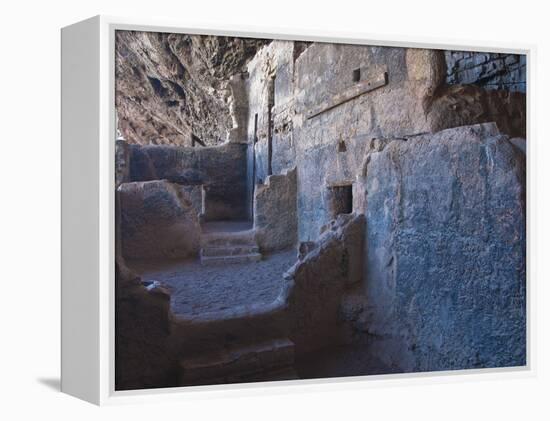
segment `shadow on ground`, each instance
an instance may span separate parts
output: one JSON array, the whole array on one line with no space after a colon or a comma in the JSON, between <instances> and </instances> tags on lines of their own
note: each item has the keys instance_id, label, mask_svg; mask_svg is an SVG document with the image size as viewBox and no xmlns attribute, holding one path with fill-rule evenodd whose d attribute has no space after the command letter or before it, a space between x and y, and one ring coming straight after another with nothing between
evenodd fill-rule
<instances>
[{"instance_id":1,"label":"shadow on ground","mask_svg":"<svg viewBox=\"0 0 550 421\"><path fill-rule=\"evenodd\" d=\"M60 392L61 388L61 383L60 378L55 378L51 377L49 378L39 378L38 377L37 382L55 391Z\"/></svg>"}]
</instances>

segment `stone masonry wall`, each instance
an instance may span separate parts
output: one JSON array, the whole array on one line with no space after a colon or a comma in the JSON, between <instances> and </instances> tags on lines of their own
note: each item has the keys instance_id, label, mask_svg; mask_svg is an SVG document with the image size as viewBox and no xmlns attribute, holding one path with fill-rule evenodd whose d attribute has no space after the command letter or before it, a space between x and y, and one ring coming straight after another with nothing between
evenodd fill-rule
<instances>
[{"instance_id":1,"label":"stone masonry wall","mask_svg":"<svg viewBox=\"0 0 550 421\"><path fill-rule=\"evenodd\" d=\"M525 137L525 94L508 90L489 90L477 85L446 85L447 69L444 51L314 43L298 52L289 42L266 46L249 64L249 92L259 97L261 105L249 115L249 143L252 117L257 111L263 131L272 120L272 168L275 174L288 164L296 165L297 189L298 242L317 242L324 228L335 216L331 206L331 189L352 186L352 212L366 214L365 258L367 270L363 279L366 312L355 320L366 321L358 331L366 332L388 364L399 371L452 369L505 365L522 365L525 361L525 298L524 211L522 197L524 167L507 137ZM255 145L256 174L265 170L267 157L266 144ZM286 124L283 138L294 150L293 154L276 152L277 129ZM481 134L468 127L457 129L460 134L450 135L445 129L495 121ZM269 111L268 91L275 80L275 102ZM444 230L432 225L436 218L450 218ZM375 156L386 159L380 167L371 163ZM312 279L319 275L312 269ZM361 91L372 84L375 88Z\"/></svg>"},{"instance_id":2,"label":"stone masonry wall","mask_svg":"<svg viewBox=\"0 0 550 421\"><path fill-rule=\"evenodd\" d=\"M353 185L353 202L357 203L359 193L357 179L369 142L394 136L405 137L475 123L495 121L502 132L514 136L525 137L525 97L524 93L498 90L487 90L478 86L446 85L447 65L444 51L315 43L305 47L288 41L275 41L261 49L248 65L247 89L249 94L248 141L255 153L248 155L248 189L252 191L252 177L255 183L264 182L269 164L268 141L271 134L271 165L273 174L279 174L286 168L297 167L298 193L297 192L299 241L314 241L319 233L319 228L331 219L329 189L336 185ZM307 114L339 94L353 89L362 83L374 83L385 78L386 84L311 117Z\"/></svg>"},{"instance_id":3,"label":"stone masonry wall","mask_svg":"<svg viewBox=\"0 0 550 421\"><path fill-rule=\"evenodd\" d=\"M188 257L197 255L200 242L200 230L198 214L189 194L183 187L165 180L123 183L118 189L120 220L120 236L122 256L127 259L178 258Z\"/></svg>"},{"instance_id":4,"label":"stone masonry wall","mask_svg":"<svg viewBox=\"0 0 550 421\"><path fill-rule=\"evenodd\" d=\"M356 179L361 170L363 156L370 140L395 136L406 137L467 124L495 121L503 132L516 136L525 136L525 96L520 93L490 91L477 87L445 87L446 67L444 52L435 50L411 49L314 43L304 50L297 51L293 43L281 42L264 47L249 64L251 92L260 92L259 97L263 99L259 114L262 128L267 124L265 90L269 88L269 80L275 80L275 102L271 110L273 132L272 141L272 169L276 174L289 165L297 165L298 192L297 193L299 241L315 241L321 227L331 219L329 189L335 186L351 185L356 193ZM379 84L377 88L342 102L315 115L308 114L344 94L364 86L368 83ZM256 173L263 173L267 152L256 144ZM278 149L290 149L294 151L282 153Z\"/></svg>"},{"instance_id":5,"label":"stone masonry wall","mask_svg":"<svg viewBox=\"0 0 550 421\"><path fill-rule=\"evenodd\" d=\"M273 152L272 169L274 174L280 174L283 170L292 168L294 164L294 148L289 133L292 126L290 114L281 111L288 111L288 105L292 102L294 93L294 43L287 41L275 41L267 46L263 47L251 61L248 67L249 77L247 89L249 96L248 129L248 142L253 143L256 154L255 164L256 168L255 177L256 182L265 180L268 174L268 139L271 135ZM271 117L273 123L271 134L269 134L270 116L270 107L272 112Z\"/></svg>"},{"instance_id":6,"label":"stone masonry wall","mask_svg":"<svg viewBox=\"0 0 550 421\"><path fill-rule=\"evenodd\" d=\"M206 147L190 147L155 145L130 145L130 166L129 177L131 181L167 180L173 183L185 186L201 186L204 190L204 220L245 219L247 212L247 180L246 155L247 145L240 143L226 143L218 146Z\"/></svg>"},{"instance_id":7,"label":"stone masonry wall","mask_svg":"<svg viewBox=\"0 0 550 421\"><path fill-rule=\"evenodd\" d=\"M451 51L446 51L445 56L447 64L447 75L446 80L448 84L475 84L490 89L501 89L526 93L526 72L527 68L526 59L526 55L494 53Z\"/></svg>"},{"instance_id":8,"label":"stone masonry wall","mask_svg":"<svg viewBox=\"0 0 550 421\"><path fill-rule=\"evenodd\" d=\"M274 175L268 176L265 184L258 187L255 193L254 208L254 226L256 233L256 239L262 252L266 252L284 249L294 246L297 241L296 184L296 168Z\"/></svg>"}]
</instances>

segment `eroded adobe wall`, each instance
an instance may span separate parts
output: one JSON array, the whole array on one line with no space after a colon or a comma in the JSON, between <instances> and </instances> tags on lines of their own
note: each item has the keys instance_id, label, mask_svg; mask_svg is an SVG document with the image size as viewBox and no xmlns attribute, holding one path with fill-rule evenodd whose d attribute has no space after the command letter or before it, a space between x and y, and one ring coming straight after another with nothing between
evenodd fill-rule
<instances>
[{"instance_id":1,"label":"eroded adobe wall","mask_svg":"<svg viewBox=\"0 0 550 421\"><path fill-rule=\"evenodd\" d=\"M481 86L487 89L497 89L521 92L526 93L526 72L527 68L526 55L483 52L457 51L446 51L445 54L447 65L447 73L446 80L448 84L473 84Z\"/></svg>"},{"instance_id":2,"label":"eroded adobe wall","mask_svg":"<svg viewBox=\"0 0 550 421\"><path fill-rule=\"evenodd\" d=\"M246 219L248 210L247 205L247 178L246 157L247 145L240 143L227 143L219 146L190 148L177 146L137 145L130 145L129 160L129 180L136 181L166 180L185 186L201 186L204 190L204 220L219 220Z\"/></svg>"}]
</instances>

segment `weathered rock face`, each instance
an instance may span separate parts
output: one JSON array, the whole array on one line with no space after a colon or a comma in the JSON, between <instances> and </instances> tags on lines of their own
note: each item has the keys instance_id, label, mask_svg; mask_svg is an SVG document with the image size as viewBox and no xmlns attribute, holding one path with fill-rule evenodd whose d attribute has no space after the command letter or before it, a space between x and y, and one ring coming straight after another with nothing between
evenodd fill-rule
<instances>
[{"instance_id":1,"label":"weathered rock face","mask_svg":"<svg viewBox=\"0 0 550 421\"><path fill-rule=\"evenodd\" d=\"M526 59L526 55L507 54L499 53L479 52L445 51L447 66L447 84L475 84L490 89L499 89L526 93L526 72L527 66Z\"/></svg>"},{"instance_id":2,"label":"weathered rock face","mask_svg":"<svg viewBox=\"0 0 550 421\"><path fill-rule=\"evenodd\" d=\"M181 186L164 181L134 182L121 184L118 191L120 198L120 225L122 256L127 259L171 258L193 256L198 253L200 240L200 228L198 215L186 191L179 187Z\"/></svg>"},{"instance_id":3,"label":"weathered rock face","mask_svg":"<svg viewBox=\"0 0 550 421\"><path fill-rule=\"evenodd\" d=\"M120 132L129 143L148 144L170 144L191 146L191 133L195 134L207 145L218 144L227 139L227 131L234 127L230 109L232 95L228 83L230 77L245 70L246 63L253 57L257 49L269 41L256 39L126 31L116 31L116 105Z\"/></svg>"},{"instance_id":4,"label":"weathered rock face","mask_svg":"<svg viewBox=\"0 0 550 421\"><path fill-rule=\"evenodd\" d=\"M296 185L296 168L279 175L272 175L268 177L264 185L258 185L255 192L254 213L254 228L256 232L256 239L262 252L266 252L284 249L294 246L297 241Z\"/></svg>"},{"instance_id":5,"label":"weathered rock face","mask_svg":"<svg viewBox=\"0 0 550 421\"><path fill-rule=\"evenodd\" d=\"M520 366L526 362L525 239L525 161L523 153L498 132L494 123L446 130L435 134L388 142L381 151L371 153L366 176L366 294L368 302L368 317L364 328L377 339L374 346L382 359L404 371L423 371L489 367Z\"/></svg>"}]
</instances>

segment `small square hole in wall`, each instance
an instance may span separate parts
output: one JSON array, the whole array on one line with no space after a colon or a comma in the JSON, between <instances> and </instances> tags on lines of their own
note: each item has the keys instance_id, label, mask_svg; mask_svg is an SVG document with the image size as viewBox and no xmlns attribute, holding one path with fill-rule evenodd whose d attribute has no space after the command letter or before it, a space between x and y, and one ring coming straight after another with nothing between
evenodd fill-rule
<instances>
[{"instance_id":1,"label":"small square hole in wall","mask_svg":"<svg viewBox=\"0 0 550 421\"><path fill-rule=\"evenodd\" d=\"M337 145L337 150L339 153L348 151L344 140L340 140Z\"/></svg>"},{"instance_id":2,"label":"small square hole in wall","mask_svg":"<svg viewBox=\"0 0 550 421\"><path fill-rule=\"evenodd\" d=\"M353 212L353 193L352 184L347 185L333 186L329 187L329 191L328 202L329 212L332 218L336 218L339 214L348 214Z\"/></svg>"},{"instance_id":3,"label":"small square hole in wall","mask_svg":"<svg viewBox=\"0 0 550 421\"><path fill-rule=\"evenodd\" d=\"M361 70L362 69L358 68L354 70L353 71L352 76L353 82L359 82L361 78Z\"/></svg>"}]
</instances>

